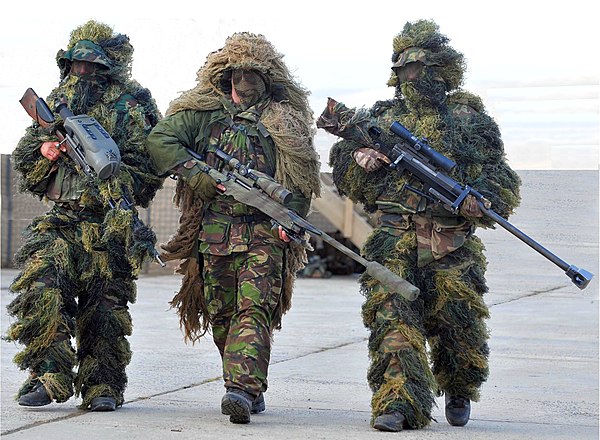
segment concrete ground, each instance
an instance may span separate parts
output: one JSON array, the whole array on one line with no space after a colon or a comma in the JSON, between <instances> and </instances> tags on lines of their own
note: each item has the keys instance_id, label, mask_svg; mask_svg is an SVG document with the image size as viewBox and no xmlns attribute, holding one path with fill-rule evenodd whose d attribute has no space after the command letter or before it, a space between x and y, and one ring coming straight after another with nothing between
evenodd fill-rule
<instances>
[{"instance_id":1,"label":"concrete ground","mask_svg":"<svg viewBox=\"0 0 600 440\"><path fill-rule=\"evenodd\" d=\"M473 404L471 420L465 428L450 427L444 417L441 397L433 414L436 421L423 430L391 434L376 431L369 427L371 394L365 379L368 362L366 343L368 335L361 322L360 311L362 300L355 276L339 277L324 280L298 279L292 309L284 318L282 331L275 334L266 412L253 416L249 425L233 425L220 412L220 400L224 391L220 374L220 362L217 350L208 337L192 347L183 343L176 315L167 304L180 284L176 275L142 276L138 283L138 300L131 308L135 330L130 340L134 356L128 368L129 382L124 407L112 413L92 413L76 409L79 399L35 409L19 407L12 398L26 375L10 361L20 347L5 341L1 342L1 436L10 439L178 439L258 438L263 439L379 439L393 436L409 439L578 439L599 439L598 329L598 172L559 172L524 172L523 176L522 205L510 221L566 261L596 274L587 290L577 289L560 269L502 229L478 232L487 245L489 293L485 298L490 308L490 377L481 390L481 402ZM17 271L2 270L2 334L10 324L5 308L13 296L7 288Z\"/></svg>"}]
</instances>

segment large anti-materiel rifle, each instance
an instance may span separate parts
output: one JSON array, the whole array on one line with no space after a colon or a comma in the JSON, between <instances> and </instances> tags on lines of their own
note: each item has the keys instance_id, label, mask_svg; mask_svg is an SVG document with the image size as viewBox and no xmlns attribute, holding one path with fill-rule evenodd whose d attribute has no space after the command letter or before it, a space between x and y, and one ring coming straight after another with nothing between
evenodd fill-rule
<instances>
[{"instance_id":1,"label":"large anti-materiel rifle","mask_svg":"<svg viewBox=\"0 0 600 440\"><path fill-rule=\"evenodd\" d=\"M269 176L245 166L236 159L219 149L213 150L219 159L229 166L221 172L207 164L201 156L192 150L187 149L202 171L212 177L220 186L219 192L232 197L239 202L257 209L271 218L274 223L282 227L290 239L309 248L309 244L305 237L307 232L316 236L365 267L367 273L389 289L398 293L408 300L415 300L419 293L419 289L389 270L378 262L368 260L357 254L307 221L295 212L283 205L293 197L292 193L282 185L272 180Z\"/></svg>"},{"instance_id":2,"label":"large anti-materiel rifle","mask_svg":"<svg viewBox=\"0 0 600 440\"><path fill-rule=\"evenodd\" d=\"M117 174L120 168L120 150L110 135L95 118L85 115L74 115L65 102L57 101L56 110L63 120L64 133L60 128L52 125L56 122L54 114L45 101L37 95L32 88L28 88L20 101L21 105L33 120L42 127L51 128L53 132L59 139L59 147L65 151L74 162L78 171L92 179L96 177L101 180L106 180ZM122 188L122 194L118 202L110 197L108 201L110 207L131 211L133 220L133 229L136 231L146 227L140 219L134 209L134 205L125 188ZM153 256L161 266L165 266L157 250L153 248Z\"/></svg>"},{"instance_id":3,"label":"large anti-materiel rifle","mask_svg":"<svg viewBox=\"0 0 600 440\"><path fill-rule=\"evenodd\" d=\"M384 154L389 160L387 167L401 172L405 170L414 176L423 183L423 190L407 187L420 195L441 203L453 213L457 213L462 203L468 195L474 196L482 213L559 267L564 270L566 274L578 288L583 289L588 285L593 277L592 273L569 264L527 235L491 209L490 202L479 192L468 185L461 184L444 173L452 171L456 164L451 160L429 146L426 139L418 138L405 127L397 121L391 124L390 131L403 140L392 146L386 144L380 140L381 130L378 126L370 126L366 131L373 142L367 146L363 135L360 139L350 139L361 143L365 146L373 148ZM329 125L321 127L339 136L344 137L343 133ZM328 109L333 109L336 102L332 100L328 105Z\"/></svg>"}]
</instances>

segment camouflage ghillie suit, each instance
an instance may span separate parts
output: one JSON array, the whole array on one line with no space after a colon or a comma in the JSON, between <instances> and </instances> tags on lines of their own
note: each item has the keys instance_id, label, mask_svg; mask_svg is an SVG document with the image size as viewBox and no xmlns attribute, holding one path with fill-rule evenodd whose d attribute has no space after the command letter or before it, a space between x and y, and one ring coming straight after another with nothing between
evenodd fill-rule
<instances>
[{"instance_id":1,"label":"camouflage ghillie suit","mask_svg":"<svg viewBox=\"0 0 600 440\"><path fill-rule=\"evenodd\" d=\"M494 210L506 218L519 203L519 178L506 163L499 130L478 97L460 89L464 68L462 55L448 46L448 39L439 33L437 25L429 20L406 24L402 32L394 38L393 73L388 85L396 87L395 99L376 103L371 109L348 109L339 102L333 110L339 119L332 122L332 109L326 109L316 125L344 138L331 147L330 158L334 180L341 193L364 205L367 210L378 214L379 222L362 249L365 258L378 261L419 288L422 294L413 303L384 288L368 275L361 277L361 288L366 297L362 312L364 323L370 331L369 350L371 362L367 377L372 390L372 422L382 414L397 412L404 416L405 427L420 428L429 424L435 395L459 396L477 401L479 389L488 376L488 333L484 320L490 315L482 297L486 291L484 246L474 233L476 227L493 227L491 221L463 210L455 215L409 188L423 191L423 185L407 172L391 171L380 163L369 172L364 169L374 162L371 157L356 155L357 149L373 143L366 131L375 124L383 130L382 141L392 144L401 140L387 131L393 121L398 121L418 136L427 138L431 147L458 163L450 177L476 188L491 202ZM353 159L353 155L363 161L363 168Z\"/></svg>"},{"instance_id":2,"label":"camouflage ghillie suit","mask_svg":"<svg viewBox=\"0 0 600 440\"><path fill-rule=\"evenodd\" d=\"M307 101L308 92L295 82L279 54L261 34L237 33L228 38L223 48L210 54L197 75L197 85L172 102L165 118L154 129L148 139L148 148L161 175L179 174L176 201L182 212L179 230L163 248L167 251L163 256L164 260L183 259L177 271L185 276L181 289L171 303L177 308L186 340L197 341L210 327L223 361L225 388L242 390L255 397L267 389L267 371L270 357L272 330L280 327L282 315L289 309L295 273L307 263L304 249L293 243L285 243L273 235L270 219L256 209L237 202L227 194L205 197L194 192L192 182L201 176L185 147L200 153L209 165L221 170L225 166L213 153L217 147L245 164L251 161L255 170L265 173L292 191L294 195L289 207L306 216L313 193L319 195L319 161L313 146L312 114ZM253 76L254 99L234 106L232 83L241 72Z\"/></svg>"},{"instance_id":3,"label":"camouflage ghillie suit","mask_svg":"<svg viewBox=\"0 0 600 440\"><path fill-rule=\"evenodd\" d=\"M8 339L24 344L26 348L15 356L15 364L32 373L19 392L19 396L27 395L41 380L51 400L64 403L75 392L83 397L81 408L86 409L95 397L111 397L121 406L127 381L125 370L132 356L126 337L133 331L128 305L136 300L135 280L144 261L151 258L156 239L150 228L142 227L133 232L132 211L109 208L109 197L117 202L125 191L137 206L147 207L162 182L155 174L145 148L146 136L161 116L149 91L130 78L133 48L126 35L116 34L107 25L90 21L72 31L67 51L60 50L56 56L62 83L47 97L48 106L54 109L56 98L64 97L73 113L91 115L108 131L120 148L121 164L119 173L104 181L86 177L75 168L74 161L64 153L54 162L41 155L40 143L58 140L52 132L35 124L29 127L12 154L13 165L21 177L21 189L52 203L51 211L34 219L26 232L26 242L16 255L16 262L24 268L11 285L11 290L18 295L8 307L9 314L17 319L8 330ZM87 61L101 66L94 75L80 76L72 73L71 66L74 61ZM71 337L76 338L77 352L71 346Z\"/></svg>"}]
</instances>

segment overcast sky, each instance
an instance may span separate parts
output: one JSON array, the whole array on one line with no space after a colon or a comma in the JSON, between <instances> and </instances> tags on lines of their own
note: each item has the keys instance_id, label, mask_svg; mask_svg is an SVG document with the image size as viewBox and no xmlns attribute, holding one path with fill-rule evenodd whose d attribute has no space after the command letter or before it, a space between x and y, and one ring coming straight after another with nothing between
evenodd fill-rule
<instances>
[{"instance_id":1,"label":"overcast sky","mask_svg":"<svg viewBox=\"0 0 600 440\"><path fill-rule=\"evenodd\" d=\"M468 68L464 88L480 95L490 113L500 125L509 162L516 169L598 169L600 129L600 70L598 17L590 1L574 0L566 2L518 1L486 2L482 1L364 2L332 1L242 1L232 0L216 2L171 0L162 2L106 1L81 3L27 1L11 2L13 8L0 16L0 56L2 71L0 79L1 129L4 137L0 153L9 155L31 121L18 102L25 90L30 86L43 98L58 84L59 74L55 61L56 51L66 48L71 30L92 18L112 26L116 32L128 35L134 47L133 77L151 91L163 113L172 99L195 85L196 72L203 63L208 53L221 47L227 36L240 30L264 34L285 57L286 62L303 85L312 92L311 105L316 117L320 114L329 95L351 106L370 106L375 100L392 98L394 90L386 86L390 71L393 38L408 20L433 19L450 39L453 47L465 55ZM324 167L327 171L328 151L334 137L319 130L315 141Z\"/></svg>"}]
</instances>

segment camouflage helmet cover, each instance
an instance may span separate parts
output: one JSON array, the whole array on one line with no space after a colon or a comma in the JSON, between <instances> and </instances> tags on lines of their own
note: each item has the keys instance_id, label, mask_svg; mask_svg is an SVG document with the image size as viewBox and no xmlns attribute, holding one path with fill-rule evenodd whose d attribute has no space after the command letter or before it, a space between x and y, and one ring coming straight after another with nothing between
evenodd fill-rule
<instances>
[{"instance_id":1,"label":"camouflage helmet cover","mask_svg":"<svg viewBox=\"0 0 600 440\"><path fill-rule=\"evenodd\" d=\"M407 22L401 33L394 37L393 44L392 68L401 67L411 62L419 61L435 70L437 76L445 82L448 90L456 89L462 84L465 67L464 56L449 46L449 38L439 32L439 26L431 20L419 20L415 22ZM394 72L388 82L388 86L398 86L398 79Z\"/></svg>"},{"instance_id":2,"label":"camouflage helmet cover","mask_svg":"<svg viewBox=\"0 0 600 440\"><path fill-rule=\"evenodd\" d=\"M408 48L403 51L397 56L396 60L392 66L394 68L402 67L409 63L414 62L421 62L426 65L434 65L427 53L426 49L411 47L413 48Z\"/></svg>"},{"instance_id":3,"label":"camouflage helmet cover","mask_svg":"<svg viewBox=\"0 0 600 440\"><path fill-rule=\"evenodd\" d=\"M65 77L68 73L73 60L87 61L97 63L107 68L109 76L124 81L130 77L133 51L133 47L129 41L129 37L122 34L115 34L110 26L93 20L89 21L73 30L66 50L59 50L56 56L57 63L61 72L61 78Z\"/></svg>"},{"instance_id":4,"label":"camouflage helmet cover","mask_svg":"<svg viewBox=\"0 0 600 440\"><path fill-rule=\"evenodd\" d=\"M74 60L90 62L99 64L107 68L112 68L113 63L102 49L100 46L89 40L78 40L72 48L62 53L60 60L74 61Z\"/></svg>"}]
</instances>

